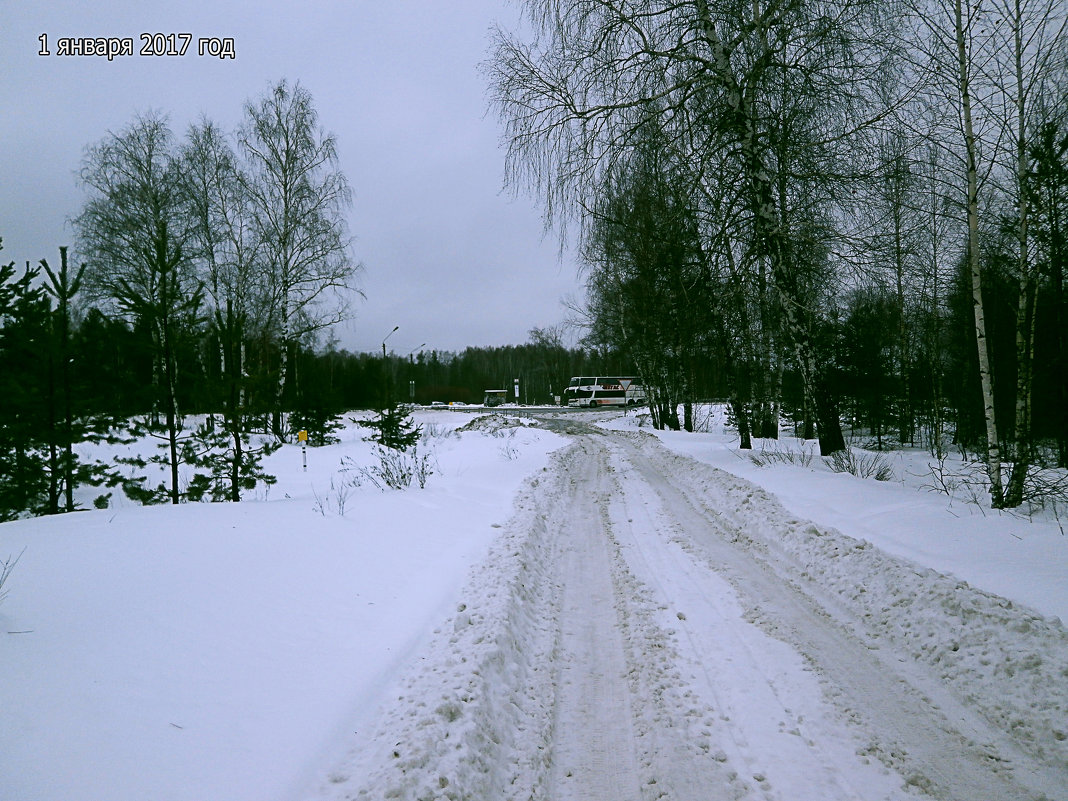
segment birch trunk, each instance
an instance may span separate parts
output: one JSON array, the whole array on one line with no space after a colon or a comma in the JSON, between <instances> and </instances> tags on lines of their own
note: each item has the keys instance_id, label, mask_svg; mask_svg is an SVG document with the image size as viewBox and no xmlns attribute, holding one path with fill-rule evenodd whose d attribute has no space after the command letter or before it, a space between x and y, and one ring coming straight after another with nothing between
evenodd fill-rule
<instances>
[{"instance_id":1,"label":"birch trunk","mask_svg":"<svg viewBox=\"0 0 1068 801\"><path fill-rule=\"evenodd\" d=\"M283 300L279 346L279 368L278 381L276 389L276 403L272 425L274 435L281 441L285 441L284 420L284 410L285 392L288 370L288 360L290 344L290 332L289 305L287 300Z\"/></svg>"},{"instance_id":2,"label":"birch trunk","mask_svg":"<svg viewBox=\"0 0 1068 801\"><path fill-rule=\"evenodd\" d=\"M787 253L786 233L781 225L775 203L773 181L761 153L756 122L731 66L727 51L715 29L706 0L698 0L697 7L705 39L713 53L713 59L718 79L726 92L729 111L727 124L738 142L743 162L756 237L768 259L773 282L779 301L787 334L793 346L805 393L814 401L821 456L844 449L844 441L832 394L827 383L819 373L812 335L806 320L798 288L796 271Z\"/></svg>"},{"instance_id":3,"label":"birch trunk","mask_svg":"<svg viewBox=\"0 0 1068 801\"><path fill-rule=\"evenodd\" d=\"M986 447L985 460L990 487L991 503L994 508L1000 508L1004 502L1002 474L994 401L993 375L990 362L983 301L979 237L978 206L977 144L973 127L970 86L970 69L966 45L962 0L954 0L954 18L966 155L967 191L968 254L972 291L972 300L976 333L977 351L986 435Z\"/></svg>"}]
</instances>

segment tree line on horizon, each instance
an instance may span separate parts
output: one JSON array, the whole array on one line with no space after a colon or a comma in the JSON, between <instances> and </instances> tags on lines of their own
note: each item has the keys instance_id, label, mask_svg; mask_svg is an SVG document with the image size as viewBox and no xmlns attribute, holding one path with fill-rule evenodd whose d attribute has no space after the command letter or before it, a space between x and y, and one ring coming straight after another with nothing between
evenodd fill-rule
<instances>
[{"instance_id":1,"label":"tree line on horizon","mask_svg":"<svg viewBox=\"0 0 1068 801\"><path fill-rule=\"evenodd\" d=\"M80 481L116 481L103 465L80 465L72 444L103 436L112 420L137 417L139 433L157 438L170 479L156 487L131 487L148 501L235 500L262 475L262 456L293 431L349 408L407 400L414 380L416 401L476 400L520 377L524 401L548 400L571 374L638 374L646 388L653 425L694 430L698 400L725 398L742 447L779 435L783 419L828 455L847 448L846 431L865 434L874 448L921 445L941 459L952 446L983 462L994 507L1015 507L1050 488L1039 478L1047 467L1068 468L1068 299L1064 284L1068 211L1068 38L1062 0L525 0L533 40L498 30L485 69L506 136L509 181L541 197L549 224L576 228L587 291L569 321L586 332L576 348L565 348L555 329L535 329L527 345L408 356L348 353L322 337L344 314L358 274L344 220L351 193L307 91L284 81L245 105L243 122L231 133L202 118L179 139L161 114L145 114L86 149L79 175L89 197L75 222L77 260L0 273L0 497L1 508L53 512L73 509L71 487ZM187 487L178 478L181 464L196 464L205 478ZM208 416L193 430L185 422L193 414Z\"/></svg>"},{"instance_id":2,"label":"tree line on horizon","mask_svg":"<svg viewBox=\"0 0 1068 801\"><path fill-rule=\"evenodd\" d=\"M239 344L245 367L238 382L219 353L225 341L207 315L183 318L171 328L168 352L174 383L161 382L160 349L150 318L117 314L109 306L90 301L85 288L88 264L75 267L63 246L57 260L44 259L19 271L13 261L0 264L0 521L79 510L78 488L96 487L97 505L106 507L110 493L120 490L141 503L175 502L172 482L145 486L145 466L187 466L195 477L177 483L177 501L238 500L259 481L273 480L262 468L262 457L304 428L314 444L329 443L333 420L351 409L383 409L400 401L480 403L487 388L511 388L518 377L523 403L552 403L572 375L596 372L603 364L622 371L617 354L566 347L558 329L533 329L526 345L467 348L460 352L426 351L408 355L347 352L333 338L318 346L309 336L295 343L287 360L287 384L281 401L286 429L280 438L273 428L279 407L279 341L247 335ZM147 437L161 446L159 455L148 460L114 456L124 444ZM175 462L171 462L171 430L164 411L168 403L174 411Z\"/></svg>"}]
</instances>

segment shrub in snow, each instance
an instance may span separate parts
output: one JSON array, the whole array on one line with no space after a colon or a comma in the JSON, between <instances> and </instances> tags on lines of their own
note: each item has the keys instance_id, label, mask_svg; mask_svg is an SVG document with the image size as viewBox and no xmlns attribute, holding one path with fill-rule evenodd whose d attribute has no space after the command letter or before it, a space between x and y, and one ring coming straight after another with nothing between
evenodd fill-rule
<instances>
[{"instance_id":1,"label":"shrub in snow","mask_svg":"<svg viewBox=\"0 0 1068 801\"><path fill-rule=\"evenodd\" d=\"M13 559L9 556L7 560L0 563L0 603L2 603L7 596L9 591L4 588L13 570L25 551L25 547L21 553Z\"/></svg>"},{"instance_id":2,"label":"shrub in snow","mask_svg":"<svg viewBox=\"0 0 1068 801\"><path fill-rule=\"evenodd\" d=\"M928 462L930 480L920 485L925 489L943 493L953 498L961 490L978 504L979 497L988 491L984 464L964 461L957 459L953 461L947 452L943 452L936 462Z\"/></svg>"},{"instance_id":3,"label":"shrub in snow","mask_svg":"<svg viewBox=\"0 0 1068 801\"><path fill-rule=\"evenodd\" d=\"M424 423L421 427L421 437L420 441L426 444L433 440L443 440L453 436L458 436L455 431L451 430L445 426L433 423Z\"/></svg>"},{"instance_id":4,"label":"shrub in snow","mask_svg":"<svg viewBox=\"0 0 1068 801\"><path fill-rule=\"evenodd\" d=\"M500 446L499 451L504 458L510 461L513 461L518 458L519 452L514 443L514 436L509 438Z\"/></svg>"},{"instance_id":5,"label":"shrub in snow","mask_svg":"<svg viewBox=\"0 0 1068 801\"><path fill-rule=\"evenodd\" d=\"M715 406L700 404L695 407L694 414L694 431L700 433L712 433L716 419L715 414Z\"/></svg>"},{"instance_id":6,"label":"shrub in snow","mask_svg":"<svg viewBox=\"0 0 1068 801\"><path fill-rule=\"evenodd\" d=\"M879 481L888 481L894 477L892 467L883 455L878 453L857 455L850 448L842 451L836 451L829 457L825 457L824 461L833 472L844 473L849 473L860 478L872 478Z\"/></svg>"},{"instance_id":7,"label":"shrub in snow","mask_svg":"<svg viewBox=\"0 0 1068 801\"><path fill-rule=\"evenodd\" d=\"M813 451L802 447L798 452L787 448L782 450L777 446L768 450L762 442L759 454L750 450L748 454L749 460L759 467L763 467L773 463L783 463L796 464L806 467L810 465L813 458Z\"/></svg>"},{"instance_id":8,"label":"shrub in snow","mask_svg":"<svg viewBox=\"0 0 1068 801\"><path fill-rule=\"evenodd\" d=\"M417 444L409 452L405 452L380 448L378 450L379 465L376 474L381 477L386 486L395 489L401 489L409 487L414 478L421 489L425 487L427 479L434 472L431 463L431 455L427 453L419 453Z\"/></svg>"},{"instance_id":9,"label":"shrub in snow","mask_svg":"<svg viewBox=\"0 0 1068 801\"><path fill-rule=\"evenodd\" d=\"M413 444L409 450L397 450L379 446L373 452L379 463L367 467L355 465L348 457L342 459L342 472L347 474L349 485L354 486L361 486L365 481L383 491L387 489L408 489L415 480L420 489L424 489L428 479L434 472L434 462L432 453L420 452L418 444Z\"/></svg>"},{"instance_id":10,"label":"shrub in snow","mask_svg":"<svg viewBox=\"0 0 1068 801\"><path fill-rule=\"evenodd\" d=\"M1054 468L1034 467L1027 475L1025 479L1022 501L1032 509L1051 509L1055 516L1059 517L1060 511L1068 502L1068 472L1062 469Z\"/></svg>"},{"instance_id":11,"label":"shrub in snow","mask_svg":"<svg viewBox=\"0 0 1068 801\"><path fill-rule=\"evenodd\" d=\"M328 511L344 516L346 512L348 500L353 488L360 486L359 482L330 479L330 494L322 497L313 488L312 492L315 502L312 508L325 517Z\"/></svg>"}]
</instances>

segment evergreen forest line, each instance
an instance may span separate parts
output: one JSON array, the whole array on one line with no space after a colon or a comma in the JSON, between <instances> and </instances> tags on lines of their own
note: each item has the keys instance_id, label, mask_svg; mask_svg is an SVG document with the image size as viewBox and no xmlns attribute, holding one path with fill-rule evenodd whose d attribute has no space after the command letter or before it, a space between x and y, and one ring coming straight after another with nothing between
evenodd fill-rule
<instances>
[{"instance_id":1,"label":"evergreen forest line","mask_svg":"<svg viewBox=\"0 0 1068 801\"><path fill-rule=\"evenodd\" d=\"M397 403L480 402L484 390L520 387L521 403L550 403L572 375L638 375L647 392L651 425L695 431L701 400L726 402L741 450L779 436L786 424L828 457L859 444L870 448L923 447L938 461L953 450L981 464L991 507L1068 500L1068 15L1061 0L838 0L736 3L731 0L523 0L533 28L520 35L498 29L484 69L503 129L509 182L543 202L547 223L574 231L587 291L564 324L533 329L526 344L398 354L346 353L329 334L359 294L359 271L346 223L352 193L308 91L284 80L245 104L242 122L230 132L203 118L178 137L162 114L148 113L87 147L78 175L86 196L71 249L0 272L0 518L74 510L77 486L97 483L148 503L239 499L266 476L262 459L300 427L325 442L333 418L351 408L379 409L379 438L406 437ZM140 436L156 438L160 451L142 464L81 463L79 444ZM128 474L154 461L168 480L149 487ZM565 324L583 333L576 346L565 345ZM181 466L195 468L195 479L180 481Z\"/></svg>"}]
</instances>

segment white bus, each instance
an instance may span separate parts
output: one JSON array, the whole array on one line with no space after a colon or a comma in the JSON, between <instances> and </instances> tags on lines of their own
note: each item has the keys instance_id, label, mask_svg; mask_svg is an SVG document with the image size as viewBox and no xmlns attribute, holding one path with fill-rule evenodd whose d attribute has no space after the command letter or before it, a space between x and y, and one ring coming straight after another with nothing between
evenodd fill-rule
<instances>
[{"instance_id":1,"label":"white bus","mask_svg":"<svg viewBox=\"0 0 1068 801\"><path fill-rule=\"evenodd\" d=\"M571 378L569 385L565 391L568 406L579 407L626 406L642 404L646 401L644 390L636 377L618 376L578 376Z\"/></svg>"}]
</instances>

